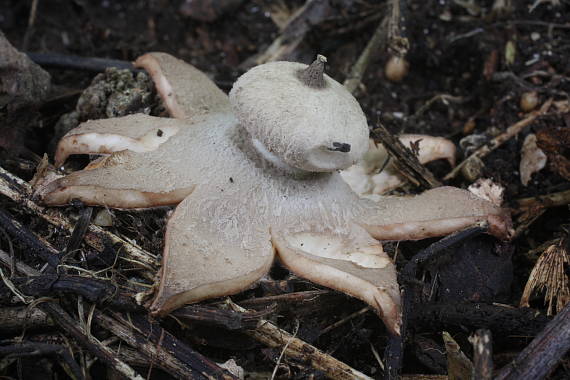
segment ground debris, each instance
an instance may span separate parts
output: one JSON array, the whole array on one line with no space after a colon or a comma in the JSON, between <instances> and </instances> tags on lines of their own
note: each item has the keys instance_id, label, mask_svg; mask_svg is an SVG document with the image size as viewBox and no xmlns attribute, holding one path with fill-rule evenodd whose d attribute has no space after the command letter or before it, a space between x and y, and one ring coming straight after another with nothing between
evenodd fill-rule
<instances>
[{"instance_id":1,"label":"ground debris","mask_svg":"<svg viewBox=\"0 0 570 380\"><path fill-rule=\"evenodd\" d=\"M570 300L570 282L566 271L570 264L570 256L568 252L567 238L563 238L558 243L548 247L539 258L534 267L530 275L521 298L520 305L524 307L529 307L532 294L537 292L544 293L544 302L548 304L547 311L547 315L552 315L556 312L560 312Z\"/></svg>"},{"instance_id":2,"label":"ground debris","mask_svg":"<svg viewBox=\"0 0 570 380\"><path fill-rule=\"evenodd\" d=\"M570 265L560 252L570 201L568 150L570 121L568 56L570 4L563 1L465 1L241 0L229 1L227 9L214 7L222 2L211 0L167 2L147 1L112 2L4 0L0 28L13 45L39 60L45 54L60 57L96 57L103 66L113 59L126 63L148 51L166 51L202 69L227 93L236 77L256 60L292 59L309 63L317 53L328 56L327 74L354 87L371 127L382 123L392 135L417 134L445 137L462 149L462 177L457 170L440 182L466 188L479 178L488 178L504 190L504 204L519 216L511 247L481 236L463 242L420 267L410 282L401 282L412 297L406 340L392 344L374 315L359 302L304 282L277 265L260 285L231 297L250 312L223 310L224 299L190 306L159 322L148 318L134 299L136 292L148 291L157 271L167 210L137 211L112 210L112 223L90 224L77 249L65 253L83 206L49 210L34 203L26 183L13 175L30 180L50 140L84 120L142 112L158 115L163 112L144 73L112 70L97 77L84 65L74 68L39 63L52 77L52 95L46 102L41 86L27 99L41 104L11 112L0 93L0 207L15 228L0 228L0 248L7 254L1 265L7 281L46 307L45 312L26 306L0 281L0 336L13 357L0 363L0 376L30 379L73 378L75 363L90 377L111 378L118 369L124 376L154 379L190 377L185 347L196 349L211 363L221 363L231 358L252 378L269 378L276 368L276 378L325 378L306 358L279 357L299 322L296 338L357 371L376 378L433 379L446 373L445 359L440 332L449 331L477 368L477 353L467 342L467 337L486 327L492 332L493 375L499 379L570 377L564 355L568 349L568 304L562 311L559 304L568 294L542 302L551 289L531 290L524 307L518 307L529 272L548 281L543 286L568 285L559 267ZM407 39L407 73L398 83L388 80L385 68L394 52L386 50L385 27L395 4L401 9L399 37ZM387 249L402 270L433 240L392 243ZM545 169L528 171L523 144L532 134L549 161ZM281 337L280 343L269 349L243 333L256 330L260 321L267 321ZM32 234L54 249L48 254L61 259L56 272L35 250L42 250ZM448 164L435 162L425 165L440 180L451 170ZM208 5L203 22L180 7ZM94 86L84 93L77 107L76 100L92 81ZM398 193L414 191L410 185L398 188ZM31 234L11 235L14 230L25 230ZM539 111L552 98L550 110ZM38 355L26 359L31 347ZM68 166L83 164L74 157ZM390 354L381 359L385 347Z\"/></svg>"}]
</instances>

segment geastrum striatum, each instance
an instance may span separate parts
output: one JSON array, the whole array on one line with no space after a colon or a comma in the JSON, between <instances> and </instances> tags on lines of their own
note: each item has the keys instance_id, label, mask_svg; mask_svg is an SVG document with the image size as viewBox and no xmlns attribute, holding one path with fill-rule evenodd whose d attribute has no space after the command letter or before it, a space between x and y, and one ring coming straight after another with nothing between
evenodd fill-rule
<instances>
[{"instance_id":1,"label":"geastrum striatum","mask_svg":"<svg viewBox=\"0 0 570 380\"><path fill-rule=\"evenodd\" d=\"M144 208L162 205L178 205L168 221L159 289L151 307L153 314L164 315L182 305L210 298L233 294L245 289L268 272L276 256L293 272L316 283L344 292L371 304L392 333L399 334L400 298L394 265L385 253L379 240L409 240L444 235L481 221L489 221L491 233L503 238L507 234L509 218L500 208L463 190L450 187L437 188L414 197L382 197L376 201L359 198L341 178L339 171L355 164L369 148L367 121L358 103L344 87L323 72L326 59L320 55L310 66L289 62L273 62L253 68L238 79L228 97L199 70L167 54L151 53L138 58L136 65L149 71L172 119L139 114L110 119L85 122L61 139L56 154L56 164L61 165L70 154L111 154L89 164L87 168L49 183L38 192L45 204L64 205L77 198L86 204L122 208Z\"/></svg>"}]
</instances>

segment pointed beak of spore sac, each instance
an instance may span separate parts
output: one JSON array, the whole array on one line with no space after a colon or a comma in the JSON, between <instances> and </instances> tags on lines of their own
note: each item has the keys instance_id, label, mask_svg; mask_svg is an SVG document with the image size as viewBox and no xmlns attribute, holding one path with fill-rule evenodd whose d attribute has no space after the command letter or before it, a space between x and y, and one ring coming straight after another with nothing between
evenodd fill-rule
<instances>
[{"instance_id":1,"label":"pointed beak of spore sac","mask_svg":"<svg viewBox=\"0 0 570 380\"><path fill-rule=\"evenodd\" d=\"M350 152L351 148L351 145L346 143L333 142L332 144L333 146L332 148L328 148L328 150L333 151L343 152L346 153Z\"/></svg>"}]
</instances>

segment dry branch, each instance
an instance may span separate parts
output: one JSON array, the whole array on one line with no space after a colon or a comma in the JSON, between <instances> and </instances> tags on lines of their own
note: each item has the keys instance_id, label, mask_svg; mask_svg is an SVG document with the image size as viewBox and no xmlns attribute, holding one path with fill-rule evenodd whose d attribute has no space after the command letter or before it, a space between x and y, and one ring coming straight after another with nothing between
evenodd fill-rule
<instances>
[{"instance_id":1,"label":"dry branch","mask_svg":"<svg viewBox=\"0 0 570 380\"><path fill-rule=\"evenodd\" d=\"M73 338L82 346L89 351L103 362L121 374L128 379L135 380L143 380L143 378L127 364L118 359L110 349L102 344L89 334L89 335L80 328L78 321L74 320L62 307L50 300L37 303L37 307L50 317L53 322L60 327L60 329ZM22 274L39 276L40 272L20 262L17 266L18 269L23 268Z\"/></svg>"},{"instance_id":2,"label":"dry branch","mask_svg":"<svg viewBox=\"0 0 570 380\"><path fill-rule=\"evenodd\" d=\"M443 331L442 335L447 355L447 371L450 379L469 379L473 371L473 365L470 359L465 355L460 346L447 331Z\"/></svg>"},{"instance_id":3,"label":"dry branch","mask_svg":"<svg viewBox=\"0 0 570 380\"><path fill-rule=\"evenodd\" d=\"M71 234L75 224L68 217L58 210L53 208L48 209L40 206L32 200L32 190L29 184L0 167L0 194L6 196L30 212L40 217L51 224L67 231ZM134 244L123 238L104 230L96 225L90 224L85 238L85 242L92 247L99 251L103 250L103 238L107 239L113 244L121 244L120 258L146 270L142 272L148 278L153 279L157 268L159 267L159 262L156 256L142 249Z\"/></svg>"},{"instance_id":4,"label":"dry branch","mask_svg":"<svg viewBox=\"0 0 570 380\"><path fill-rule=\"evenodd\" d=\"M375 141L381 142L382 144L390 154L395 161L396 167L409 179L427 189L441 186L441 184L426 167L421 164L418 159L411 150L407 148L383 126L380 124L372 131L372 135Z\"/></svg>"},{"instance_id":5,"label":"dry branch","mask_svg":"<svg viewBox=\"0 0 570 380\"><path fill-rule=\"evenodd\" d=\"M444 180L449 180L455 177L468 162L479 159L480 160L509 140L520 133L523 129L535 121L536 118L546 113L552 104L553 99L549 99L542 105L540 109L530 113L523 119L508 127L505 132L497 136L488 143L478 149L467 158L459 164L448 174L444 178Z\"/></svg>"},{"instance_id":6,"label":"dry branch","mask_svg":"<svg viewBox=\"0 0 570 380\"><path fill-rule=\"evenodd\" d=\"M144 351L151 359L159 356L163 363L165 370L180 379L203 379L210 378L231 379L235 378L224 371L215 364L194 351L156 324L150 324L136 315L131 318L138 321L137 340L129 342L140 351L143 343L151 351ZM41 296L60 290L77 293L94 302L109 302L117 298L116 289L110 282L77 276L53 275L43 275L38 271L24 264L16 262L16 268L31 278L13 279L22 289ZM90 334L81 328L79 322L75 320L60 306L50 300L38 304L38 308L45 312L65 333L71 336L81 345L110 367L130 379L143 380L140 376L117 356L112 350L98 341ZM0 260L8 264L11 258L6 254L0 251ZM97 322L106 316L95 309L94 314ZM127 297L125 302L136 308L133 301ZM47 242L45 250L54 250ZM110 330L117 334L122 331ZM123 340L125 335L119 335ZM169 365L174 362L177 366Z\"/></svg>"},{"instance_id":7,"label":"dry branch","mask_svg":"<svg viewBox=\"0 0 570 380\"><path fill-rule=\"evenodd\" d=\"M116 313L112 317L96 310L94 314L95 323L108 330L133 347L150 359L148 364L152 366L156 364L177 379L205 379L210 378L231 380L237 379L177 339L157 324L149 322L139 315L134 315L128 320Z\"/></svg>"},{"instance_id":8,"label":"dry branch","mask_svg":"<svg viewBox=\"0 0 570 380\"><path fill-rule=\"evenodd\" d=\"M238 330L255 328L259 320L263 317L274 312L276 308L270 307L261 311L254 311L245 313L237 312L230 310L224 310L206 306L189 305L171 312L174 317L183 321L198 322L207 325L224 328L228 330Z\"/></svg>"},{"instance_id":9,"label":"dry branch","mask_svg":"<svg viewBox=\"0 0 570 380\"><path fill-rule=\"evenodd\" d=\"M404 57L409 47L409 42L406 38L402 36L402 28L401 24L404 20L401 11L400 0L390 0L390 11L386 17L380 22L371 38L355 63L352 67L343 84L353 94L360 84L363 77L364 73L369 65L371 58L375 52L380 51L385 52L387 47L391 52L399 57Z\"/></svg>"},{"instance_id":10,"label":"dry branch","mask_svg":"<svg viewBox=\"0 0 570 380\"><path fill-rule=\"evenodd\" d=\"M570 349L570 304L567 305L546 327L518 356L513 362L502 369L495 378L495 380L541 379L545 377L551 372Z\"/></svg>"},{"instance_id":11,"label":"dry branch","mask_svg":"<svg viewBox=\"0 0 570 380\"><path fill-rule=\"evenodd\" d=\"M425 304L413 311L410 317L410 322L417 330L437 332L445 328L449 329L454 328L460 329L465 328L472 329L487 328L498 335L505 336L511 335L526 336L535 336L544 328L551 319L545 315L528 308L518 308L480 303L465 302L461 303Z\"/></svg>"},{"instance_id":12,"label":"dry branch","mask_svg":"<svg viewBox=\"0 0 570 380\"><path fill-rule=\"evenodd\" d=\"M77 362L75 361L66 347L58 345L36 342L23 342L10 345L4 345L0 346L0 357L7 359L13 358L32 357L55 356L61 359L62 365L69 375L74 379L85 379Z\"/></svg>"},{"instance_id":13,"label":"dry branch","mask_svg":"<svg viewBox=\"0 0 570 380\"><path fill-rule=\"evenodd\" d=\"M88 301L117 310L130 311L140 311L144 310L141 306L137 305L133 297L129 294L125 294L119 291L116 286L109 281L80 276L49 274L47 275L40 275L12 278L11 281L21 292L29 296L40 297L56 297L61 293L79 295ZM6 288L0 284L0 301L5 301L9 300L9 294ZM4 253L0 259L3 262Z\"/></svg>"},{"instance_id":14,"label":"dry branch","mask_svg":"<svg viewBox=\"0 0 570 380\"><path fill-rule=\"evenodd\" d=\"M127 61L102 58L88 57L84 57L54 53L34 53L28 52L27 54L34 62L43 67L56 68L70 70L76 70L98 72L103 72L108 68L114 67L118 69L125 69L133 71L137 71L131 62Z\"/></svg>"},{"instance_id":15,"label":"dry branch","mask_svg":"<svg viewBox=\"0 0 570 380\"><path fill-rule=\"evenodd\" d=\"M570 203L570 189L565 191L532 197L519 199L516 201L520 208L545 207L543 208L553 207L557 207L566 205Z\"/></svg>"},{"instance_id":16,"label":"dry branch","mask_svg":"<svg viewBox=\"0 0 570 380\"><path fill-rule=\"evenodd\" d=\"M368 376L350 367L344 363L321 351L317 348L292 335L266 320L260 320L256 328L252 330L245 331L248 335L260 342L270 347L278 348L282 348L286 346L285 352L285 356L293 358L307 363L313 368L323 372L328 378L340 380L353 380L357 379L366 380L372 380ZM230 307L235 310L241 312L247 312L247 310L231 302Z\"/></svg>"},{"instance_id":17,"label":"dry branch","mask_svg":"<svg viewBox=\"0 0 570 380\"><path fill-rule=\"evenodd\" d=\"M473 379L487 380L491 380L493 375L493 360L492 356L493 352L491 331L485 329L479 329L476 333L470 340L473 345L474 358L473 361Z\"/></svg>"},{"instance_id":18,"label":"dry branch","mask_svg":"<svg viewBox=\"0 0 570 380\"><path fill-rule=\"evenodd\" d=\"M376 29L373 35L362 52L358 59L352 67L343 84L349 92L354 93L359 86L366 70L374 53L379 50L382 50L383 46L383 41L385 41L385 31L384 22L382 21Z\"/></svg>"},{"instance_id":19,"label":"dry branch","mask_svg":"<svg viewBox=\"0 0 570 380\"><path fill-rule=\"evenodd\" d=\"M312 27L319 24L324 21L331 12L330 0L307 0L305 4L294 13L288 20L281 33L271 44L265 51L247 60L243 65L248 67L272 61L282 60L293 52L303 40Z\"/></svg>"},{"instance_id":20,"label":"dry branch","mask_svg":"<svg viewBox=\"0 0 570 380\"><path fill-rule=\"evenodd\" d=\"M128 365L119 359L110 348L106 347L90 335L87 335L82 329L78 327L78 321L74 320L68 313L57 304L50 302L39 304L38 307L51 317L58 326L68 335L72 337L82 346L96 356L103 362L128 379L137 380L143 380L144 378Z\"/></svg>"},{"instance_id":21,"label":"dry branch","mask_svg":"<svg viewBox=\"0 0 570 380\"><path fill-rule=\"evenodd\" d=\"M16 241L24 245L28 248L27 254L33 253L49 264L54 271L60 262L60 257L59 252L55 248L46 246L40 242L38 237L23 227L20 223L13 219L7 214L0 209L0 225L8 235L9 235Z\"/></svg>"},{"instance_id":22,"label":"dry branch","mask_svg":"<svg viewBox=\"0 0 570 380\"><path fill-rule=\"evenodd\" d=\"M0 334L7 334L18 333L24 330L49 327L53 327L54 324L44 312L38 309L28 309L27 307L19 306L13 307L4 307L0 308Z\"/></svg>"}]
</instances>

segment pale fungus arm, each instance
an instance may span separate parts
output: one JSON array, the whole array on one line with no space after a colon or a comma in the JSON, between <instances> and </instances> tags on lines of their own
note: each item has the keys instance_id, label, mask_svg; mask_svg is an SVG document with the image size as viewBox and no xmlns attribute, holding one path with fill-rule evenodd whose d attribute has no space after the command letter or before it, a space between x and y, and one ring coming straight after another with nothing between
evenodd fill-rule
<instances>
[{"instance_id":1,"label":"pale fungus arm","mask_svg":"<svg viewBox=\"0 0 570 380\"><path fill-rule=\"evenodd\" d=\"M188 119L214 112L230 112L230 107L228 96L221 90L201 71L189 64L168 54L154 52L145 54L135 61L135 66L145 69L151 76L168 112L172 117L180 119Z\"/></svg>"},{"instance_id":2,"label":"pale fungus arm","mask_svg":"<svg viewBox=\"0 0 570 380\"><path fill-rule=\"evenodd\" d=\"M156 152L148 153L140 153L124 150L113 154L95 162L86 168L51 182L37 189L36 194L46 205L60 205L69 204L73 200L79 200L88 205L98 205L121 209L151 207L177 204L193 191L194 183L190 180L173 182L179 177L182 169L167 162L155 161L155 165L147 158L156 156Z\"/></svg>"},{"instance_id":3,"label":"pale fungus arm","mask_svg":"<svg viewBox=\"0 0 570 380\"><path fill-rule=\"evenodd\" d=\"M371 138L368 151L360 162L345 170L341 171L342 177L351 187L355 192L361 196L376 199L377 195L383 194L401 185L405 180L398 171L392 160L389 160L389 155L383 145L374 142ZM455 165L456 149L452 141L441 137L435 137L426 135L408 134L398 136L400 140L406 148L413 144L420 148L417 152L418 160L423 164L441 159L447 160L452 167Z\"/></svg>"},{"instance_id":4,"label":"pale fungus arm","mask_svg":"<svg viewBox=\"0 0 570 380\"><path fill-rule=\"evenodd\" d=\"M360 214L357 218L357 223L367 230L373 237L379 240L417 240L426 238L446 235L481 222L488 222L489 233L501 239L509 239L513 234L510 216L507 211L465 190L452 187L441 187L424 192L418 196L402 197L382 197L377 201L362 199L360 203Z\"/></svg>"},{"instance_id":5,"label":"pale fungus arm","mask_svg":"<svg viewBox=\"0 0 570 380\"><path fill-rule=\"evenodd\" d=\"M180 132L204 123L219 119L216 115L230 114L229 98L203 73L187 63L164 53L150 53L140 56L135 65L146 69L150 74L167 109L175 119L154 117L140 114L110 119L89 121L72 130L61 139L56 150L55 163L59 167L72 154L113 154L89 165L85 170L79 171L41 187L36 193L46 204L55 205L67 204L73 199L79 199L87 204L121 208L135 208L177 204L191 192L195 183L185 171L181 151L188 149L186 142L191 136ZM175 148L157 149L176 134L176 143L169 144Z\"/></svg>"},{"instance_id":6,"label":"pale fungus arm","mask_svg":"<svg viewBox=\"0 0 570 380\"><path fill-rule=\"evenodd\" d=\"M404 135L397 136L404 146L409 148L412 144L417 145L418 149L417 153L419 162L423 164L444 158L448 162L450 166L454 167L456 160L456 148L452 141L445 138L418 134L402 134ZM381 144L377 144L377 148L385 150L384 148L380 148Z\"/></svg>"},{"instance_id":7,"label":"pale fungus arm","mask_svg":"<svg viewBox=\"0 0 570 380\"><path fill-rule=\"evenodd\" d=\"M118 208L135 208L174 205L180 202L191 193L195 185L204 181L204 168L211 164L209 157L218 156L204 138L211 131L222 134L225 128L235 120L226 114L216 114L194 123L194 128L184 128L153 150L145 152L136 152L129 150L120 151L92 162L84 169L39 187L35 193L48 205L64 205L76 198L90 205L100 205ZM175 119L161 119L161 123L177 123ZM206 138L216 142L214 136ZM155 120L145 116L144 120Z\"/></svg>"},{"instance_id":8,"label":"pale fungus arm","mask_svg":"<svg viewBox=\"0 0 570 380\"><path fill-rule=\"evenodd\" d=\"M157 315L164 315L185 304L197 302L206 299L234 294L246 289L268 272L274 258L274 250L271 244L268 228L261 223L256 223L254 215L250 214L247 209L240 208L240 200L235 198L221 199L216 195L216 190L206 187L197 187L195 192L178 205L167 226L160 286L150 310Z\"/></svg>"},{"instance_id":9,"label":"pale fungus arm","mask_svg":"<svg viewBox=\"0 0 570 380\"><path fill-rule=\"evenodd\" d=\"M186 127L184 123L175 119L154 117L142 114L136 114L123 117L88 121L67 133L58 144L55 155L55 167L62 165L71 154L109 154L127 149L136 152L143 152L155 150L161 144Z\"/></svg>"},{"instance_id":10,"label":"pale fungus arm","mask_svg":"<svg viewBox=\"0 0 570 380\"><path fill-rule=\"evenodd\" d=\"M85 154L94 153L107 154L127 149L137 152L143 152L152 150L182 129L190 127L197 119L202 118L208 114L220 112L231 112L228 96L221 90L201 71L183 61L164 53L147 53L136 60L135 65L147 70L154 82L158 92L171 116L177 119L192 119L192 121L184 123L180 121L164 118L153 117L142 114L131 115L119 118L87 121L65 135L58 145L55 158L56 167L60 165L72 154Z\"/></svg>"},{"instance_id":11,"label":"pale fungus arm","mask_svg":"<svg viewBox=\"0 0 570 380\"><path fill-rule=\"evenodd\" d=\"M294 273L313 282L345 293L368 303L382 319L391 333L399 334L401 321L400 306L400 296L395 267L391 260L384 252L380 243L374 239L363 229L356 225L350 225L343 229L327 230L320 226L305 231L295 231L293 226L289 229L281 229L271 230L272 241L276 249L280 261Z\"/></svg>"}]
</instances>

